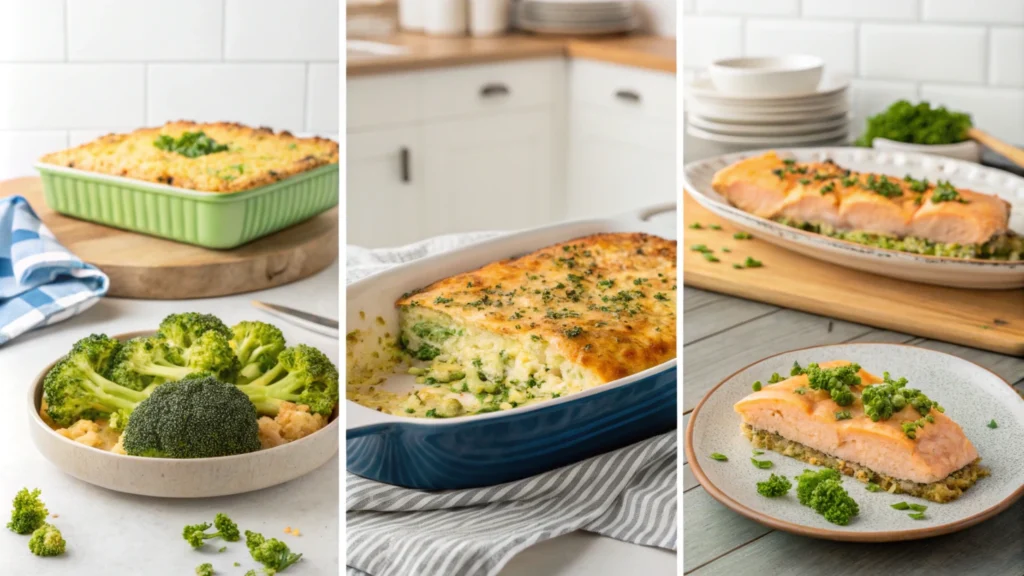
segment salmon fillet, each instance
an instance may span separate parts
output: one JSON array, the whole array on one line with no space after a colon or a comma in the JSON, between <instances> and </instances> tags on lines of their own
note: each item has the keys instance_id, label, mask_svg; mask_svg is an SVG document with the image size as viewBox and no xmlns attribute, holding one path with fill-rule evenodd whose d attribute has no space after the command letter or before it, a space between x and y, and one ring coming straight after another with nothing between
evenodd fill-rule
<instances>
[{"instance_id":1,"label":"salmon fillet","mask_svg":"<svg viewBox=\"0 0 1024 576\"><path fill-rule=\"evenodd\" d=\"M995 196L950 186L946 183L931 183L926 180L901 179L879 174L859 173L844 169L829 160L822 162L798 162L780 157L774 151L742 160L718 171L712 181L713 189L738 208L764 218L826 225L839 231L858 231L900 237L912 236L933 242L967 245L980 244L1007 232L1010 213L1009 203Z\"/></svg>"},{"instance_id":2,"label":"salmon fillet","mask_svg":"<svg viewBox=\"0 0 1024 576\"><path fill-rule=\"evenodd\" d=\"M978 459L977 452L958 424L937 409L929 412L934 421L917 430L915 439L910 439L901 427L904 422L919 420L919 414L909 404L886 420L874 421L866 415L858 391L851 405L843 407L834 402L827 391L810 389L807 375L797 375L752 393L733 405L746 427L769 432L834 457L861 465L878 473L916 483L927 484L940 481ZM881 382L879 378L861 369L858 373L864 386ZM850 363L842 360L819 364L825 369ZM850 412L850 418L839 420L835 414L840 411ZM793 391L801 388L805 389L802 394Z\"/></svg>"}]
</instances>

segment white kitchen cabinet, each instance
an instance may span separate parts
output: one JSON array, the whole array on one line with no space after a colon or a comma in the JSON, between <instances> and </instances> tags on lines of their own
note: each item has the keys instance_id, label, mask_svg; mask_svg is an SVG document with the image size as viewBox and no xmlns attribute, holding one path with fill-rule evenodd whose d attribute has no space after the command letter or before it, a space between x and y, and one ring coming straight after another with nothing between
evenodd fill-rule
<instances>
[{"instance_id":1,"label":"white kitchen cabinet","mask_svg":"<svg viewBox=\"0 0 1024 576\"><path fill-rule=\"evenodd\" d=\"M627 211L675 200L678 195L675 183L675 75L592 61L574 61L570 66L568 185L566 197L566 216L572 218L612 216Z\"/></svg>"},{"instance_id":2,"label":"white kitchen cabinet","mask_svg":"<svg viewBox=\"0 0 1024 576\"><path fill-rule=\"evenodd\" d=\"M426 195L432 204L428 208L438 228L430 233L447 233L480 230L508 230L538 226L552 221L554 200L552 186L552 115L545 110L511 113L483 118L473 118L427 125L425 136L425 163Z\"/></svg>"},{"instance_id":3,"label":"white kitchen cabinet","mask_svg":"<svg viewBox=\"0 0 1024 576\"><path fill-rule=\"evenodd\" d=\"M424 184L421 129L417 125L348 134L346 170L347 186L347 239L350 244L373 247L405 244L419 240L432 233L424 213L427 203Z\"/></svg>"}]
</instances>

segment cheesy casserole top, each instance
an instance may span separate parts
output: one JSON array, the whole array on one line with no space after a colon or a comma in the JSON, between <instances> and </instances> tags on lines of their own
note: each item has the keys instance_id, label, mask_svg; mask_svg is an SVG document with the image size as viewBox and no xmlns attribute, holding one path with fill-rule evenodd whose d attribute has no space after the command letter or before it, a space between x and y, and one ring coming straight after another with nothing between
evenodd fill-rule
<instances>
[{"instance_id":1,"label":"cheesy casserole top","mask_svg":"<svg viewBox=\"0 0 1024 576\"><path fill-rule=\"evenodd\" d=\"M269 184L318 167L339 162L339 148L336 142L318 137L298 138L286 131L276 133L270 128L254 128L234 123L197 123L189 121L176 121L154 128L143 128L127 134L110 134L80 146L46 155L40 160L44 163L158 183L199 191L223 193L237 192ZM205 135L204 141L215 144L208 153L193 156L171 149L161 142L199 134Z\"/></svg>"}]
</instances>

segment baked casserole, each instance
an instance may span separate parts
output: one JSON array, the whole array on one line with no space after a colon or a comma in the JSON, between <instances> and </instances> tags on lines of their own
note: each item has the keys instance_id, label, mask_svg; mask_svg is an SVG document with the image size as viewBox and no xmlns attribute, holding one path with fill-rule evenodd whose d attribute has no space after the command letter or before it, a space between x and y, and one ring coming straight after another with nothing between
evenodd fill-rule
<instances>
[{"instance_id":1,"label":"baked casserole","mask_svg":"<svg viewBox=\"0 0 1024 576\"><path fill-rule=\"evenodd\" d=\"M576 239L447 278L400 298L396 303L399 313L398 353L375 356L364 363L383 365L390 359L405 360L418 385L408 393L389 392L379 384L383 380L350 368L348 397L359 404L400 416L444 418L505 410L569 395L643 371L676 357L676 242L640 233L604 233ZM348 334L349 352L357 354L366 349L367 336L358 331Z\"/></svg>"},{"instance_id":2,"label":"baked casserole","mask_svg":"<svg viewBox=\"0 0 1024 576\"><path fill-rule=\"evenodd\" d=\"M233 193L260 187L318 167L339 162L339 148L337 142L319 137L299 138L286 131L276 132L268 128L253 128L233 122L199 123L190 121L175 121L156 128L143 128L127 134L110 134L76 147L46 155L40 161L44 163L206 192Z\"/></svg>"}]
</instances>

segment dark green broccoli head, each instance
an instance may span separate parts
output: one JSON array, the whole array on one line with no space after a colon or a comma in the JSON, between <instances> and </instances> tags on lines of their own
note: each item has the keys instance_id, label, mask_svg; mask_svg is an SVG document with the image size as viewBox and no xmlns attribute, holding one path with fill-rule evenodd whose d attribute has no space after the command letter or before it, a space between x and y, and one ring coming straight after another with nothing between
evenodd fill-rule
<instances>
[{"instance_id":1,"label":"dark green broccoli head","mask_svg":"<svg viewBox=\"0 0 1024 576\"><path fill-rule=\"evenodd\" d=\"M245 530L246 544L253 559L264 565L264 572L268 574L275 574L284 570L301 559L302 554L293 554L286 544L274 538L265 539L261 534Z\"/></svg>"},{"instance_id":2,"label":"dark green broccoli head","mask_svg":"<svg viewBox=\"0 0 1024 576\"><path fill-rule=\"evenodd\" d=\"M327 356L315 348L302 344L282 351L278 357L278 364L259 378L238 388L247 394L261 414L276 415L283 401L309 406L311 412L329 416L338 402L339 394L339 375L337 369Z\"/></svg>"},{"instance_id":3,"label":"dark green broccoli head","mask_svg":"<svg viewBox=\"0 0 1024 576\"><path fill-rule=\"evenodd\" d=\"M61 426L69 426L79 419L100 419L120 410L128 412L149 395L151 389L137 390L117 384L103 376L110 368L120 349L120 343L115 339L102 335L92 335L77 342L69 353L50 370L44 380L44 392L47 403L47 414Z\"/></svg>"},{"instance_id":4,"label":"dark green broccoli head","mask_svg":"<svg viewBox=\"0 0 1024 576\"><path fill-rule=\"evenodd\" d=\"M173 345L183 349L191 347L195 340L207 332L212 331L219 333L227 339L232 338L232 331L218 318L214 315L192 312L168 315L159 325L160 334Z\"/></svg>"},{"instance_id":5,"label":"dark green broccoli head","mask_svg":"<svg viewBox=\"0 0 1024 576\"><path fill-rule=\"evenodd\" d=\"M48 514L48 510L40 498L41 491L37 489L30 491L26 488L22 488L14 497L10 523L6 527L17 534L29 534L43 526Z\"/></svg>"},{"instance_id":6,"label":"dark green broccoli head","mask_svg":"<svg viewBox=\"0 0 1024 576\"><path fill-rule=\"evenodd\" d=\"M62 536L61 532L54 526L50 524L44 524L33 532L28 543L28 547L32 553L38 556L57 556L63 554L66 548L66 543Z\"/></svg>"},{"instance_id":7,"label":"dark green broccoli head","mask_svg":"<svg viewBox=\"0 0 1024 576\"><path fill-rule=\"evenodd\" d=\"M166 383L155 388L149 398L140 403L132 413L123 435L123 445L128 455L173 458L200 458L224 456L260 450L256 410L246 395L232 385L226 384L210 376L192 376L179 381Z\"/></svg>"},{"instance_id":8,"label":"dark green broccoli head","mask_svg":"<svg viewBox=\"0 0 1024 576\"><path fill-rule=\"evenodd\" d=\"M276 365L278 356L285 347L285 339L280 329L270 324L257 321L243 321L232 327L233 334L230 343L240 363L240 383L248 382L262 375Z\"/></svg>"}]
</instances>

